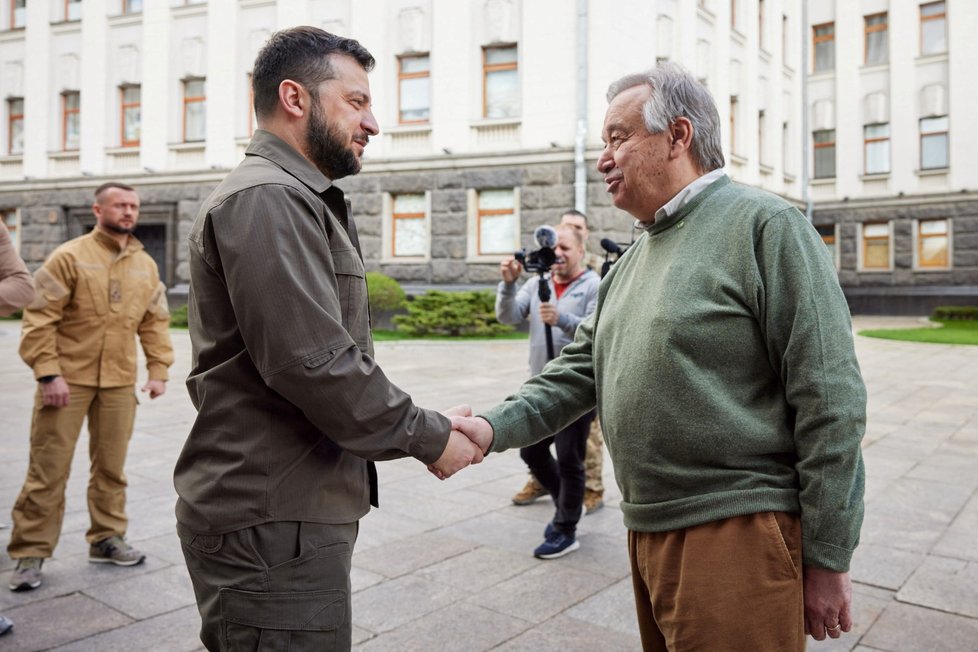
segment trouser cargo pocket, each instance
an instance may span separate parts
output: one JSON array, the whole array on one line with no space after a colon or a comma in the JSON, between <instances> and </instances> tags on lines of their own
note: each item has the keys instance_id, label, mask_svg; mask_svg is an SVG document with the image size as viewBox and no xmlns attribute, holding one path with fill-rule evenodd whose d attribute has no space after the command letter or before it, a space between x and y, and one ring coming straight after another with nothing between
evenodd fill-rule
<instances>
[{"instance_id":1,"label":"trouser cargo pocket","mask_svg":"<svg viewBox=\"0 0 978 652\"><path fill-rule=\"evenodd\" d=\"M322 590L303 592L256 592L225 587L219 590L220 607L224 626L224 642L227 650L240 651L338 650L336 632L345 623L348 611L346 590Z\"/></svg>"}]
</instances>

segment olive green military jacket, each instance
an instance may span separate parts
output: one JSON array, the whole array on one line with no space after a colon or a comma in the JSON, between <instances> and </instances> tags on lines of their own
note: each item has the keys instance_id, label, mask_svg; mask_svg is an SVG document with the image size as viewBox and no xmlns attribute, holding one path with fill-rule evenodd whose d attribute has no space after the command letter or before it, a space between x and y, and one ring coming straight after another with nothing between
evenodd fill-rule
<instances>
[{"instance_id":1,"label":"olive green military jacket","mask_svg":"<svg viewBox=\"0 0 978 652\"><path fill-rule=\"evenodd\" d=\"M218 534L270 521L349 523L361 518L376 501L376 472L371 461L412 456L427 464L436 461L447 445L451 422L439 413L418 408L407 394L391 383L374 360L364 270L355 229L343 192L289 145L271 133L259 129L253 137L244 161L228 175L202 206L189 236L190 268L189 322L194 364L186 385L198 414L175 469L178 522L195 533Z\"/></svg>"}]
</instances>

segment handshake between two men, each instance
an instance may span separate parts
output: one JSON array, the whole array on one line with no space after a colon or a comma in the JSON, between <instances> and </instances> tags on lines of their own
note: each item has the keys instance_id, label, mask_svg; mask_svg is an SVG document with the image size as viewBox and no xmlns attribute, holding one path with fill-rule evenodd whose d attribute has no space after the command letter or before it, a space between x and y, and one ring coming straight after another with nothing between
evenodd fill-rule
<instances>
[{"instance_id":1,"label":"handshake between two men","mask_svg":"<svg viewBox=\"0 0 978 652\"><path fill-rule=\"evenodd\" d=\"M481 463L490 448L493 437L492 427L485 419L473 417L470 406L463 404L449 409L443 412L452 420L452 430L446 448L438 460L428 466L428 471L443 481L469 465Z\"/></svg>"}]
</instances>

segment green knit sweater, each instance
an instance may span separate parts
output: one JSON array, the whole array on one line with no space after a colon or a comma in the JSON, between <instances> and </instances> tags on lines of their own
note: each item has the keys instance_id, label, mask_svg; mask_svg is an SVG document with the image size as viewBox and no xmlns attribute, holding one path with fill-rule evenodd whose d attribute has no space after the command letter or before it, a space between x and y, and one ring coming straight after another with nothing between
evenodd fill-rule
<instances>
[{"instance_id":1,"label":"green knit sweater","mask_svg":"<svg viewBox=\"0 0 978 652\"><path fill-rule=\"evenodd\" d=\"M829 255L813 228L797 210L776 196L735 184L723 176L671 216L653 223L618 262L601 284L597 311L578 328L575 342L513 396L484 415L494 428L493 451L523 446L556 431L596 405L623 498L621 507L628 529L651 532L672 530L749 513L780 510L801 514L805 565L847 571L863 518L864 469L859 444L864 433L866 395L853 348L850 316Z\"/></svg>"}]
</instances>

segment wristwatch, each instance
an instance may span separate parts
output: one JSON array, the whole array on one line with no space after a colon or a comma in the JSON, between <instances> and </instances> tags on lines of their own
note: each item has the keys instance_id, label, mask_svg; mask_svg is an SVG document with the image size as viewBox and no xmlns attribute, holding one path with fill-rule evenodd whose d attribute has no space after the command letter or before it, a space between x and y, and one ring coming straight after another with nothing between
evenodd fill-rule
<instances>
[{"instance_id":1,"label":"wristwatch","mask_svg":"<svg viewBox=\"0 0 978 652\"><path fill-rule=\"evenodd\" d=\"M43 376L38 379L40 383L45 384L52 382L52 381L59 376L55 375L46 375L48 376Z\"/></svg>"}]
</instances>

